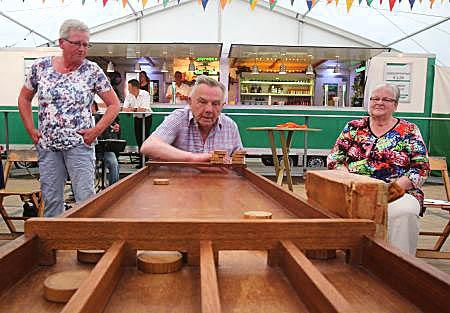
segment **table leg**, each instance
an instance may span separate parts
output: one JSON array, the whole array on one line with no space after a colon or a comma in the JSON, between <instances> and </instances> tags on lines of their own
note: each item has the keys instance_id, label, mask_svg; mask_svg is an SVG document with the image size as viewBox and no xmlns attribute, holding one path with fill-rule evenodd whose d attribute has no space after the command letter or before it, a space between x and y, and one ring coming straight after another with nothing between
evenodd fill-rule
<instances>
[{"instance_id":1,"label":"table leg","mask_svg":"<svg viewBox=\"0 0 450 313\"><path fill-rule=\"evenodd\" d=\"M284 167L286 172L286 176L289 190L293 192L293 183L291 173L291 168L289 162L289 150L286 139L284 131L280 131L280 137L282 148ZM288 134L288 138L292 139L292 134Z\"/></svg>"},{"instance_id":2,"label":"table leg","mask_svg":"<svg viewBox=\"0 0 450 313\"><path fill-rule=\"evenodd\" d=\"M268 133L269 141L271 148L272 153L275 172L277 180L278 182L278 177L280 174L280 168L278 159L277 154L274 136L272 130L269 130ZM283 177L283 172L281 172L281 177Z\"/></svg>"},{"instance_id":3,"label":"table leg","mask_svg":"<svg viewBox=\"0 0 450 313\"><path fill-rule=\"evenodd\" d=\"M303 175L305 175L305 173L307 165L307 155L308 137L308 131L304 131L304 147L302 164L303 166L302 171L303 169ZM307 117L305 117L305 124L308 128L309 126L309 118Z\"/></svg>"},{"instance_id":4,"label":"table leg","mask_svg":"<svg viewBox=\"0 0 450 313\"><path fill-rule=\"evenodd\" d=\"M145 125L146 127L145 119L146 119L144 114L143 113L142 124L142 143L146 140L145 136L146 132ZM145 155L143 154L141 154L141 163L143 167L145 164ZM140 151L137 152L140 153ZM139 147L138 148L139 150Z\"/></svg>"},{"instance_id":5,"label":"table leg","mask_svg":"<svg viewBox=\"0 0 450 313\"><path fill-rule=\"evenodd\" d=\"M5 136L5 142L7 156L9 153L9 133L8 116L8 112L4 112L4 118Z\"/></svg>"}]
</instances>

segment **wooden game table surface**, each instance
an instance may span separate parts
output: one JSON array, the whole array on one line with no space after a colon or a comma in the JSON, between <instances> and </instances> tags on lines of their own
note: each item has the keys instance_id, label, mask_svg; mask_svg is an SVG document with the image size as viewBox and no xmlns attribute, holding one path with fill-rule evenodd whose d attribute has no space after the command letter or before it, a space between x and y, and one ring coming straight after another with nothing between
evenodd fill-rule
<instances>
[{"instance_id":1,"label":"wooden game table surface","mask_svg":"<svg viewBox=\"0 0 450 313\"><path fill-rule=\"evenodd\" d=\"M209 172L190 167L161 166L158 162L151 164L105 190L92 199L66 212L63 217L50 219L38 218L26 221L26 235L0 248L0 312L180 312L277 312L445 312L450 306L450 278L422 262L404 255L373 237L376 225L367 220L336 219L331 215L312 206L304 199L283 190L280 186L240 166L224 166L220 172ZM67 304L50 303L42 297L44 280L52 273L83 268L91 273L81 292L77 292ZM171 250L187 251L192 262L177 272L168 274L144 274L135 267L136 250ZM96 266L77 263L75 249L108 249ZM338 250L335 258L307 259L302 252L314 249ZM243 220L242 213L248 210L265 210L273 213L272 220ZM169 178L169 185L153 185L154 178ZM204 164L209 170L218 168Z\"/></svg>"}]
</instances>

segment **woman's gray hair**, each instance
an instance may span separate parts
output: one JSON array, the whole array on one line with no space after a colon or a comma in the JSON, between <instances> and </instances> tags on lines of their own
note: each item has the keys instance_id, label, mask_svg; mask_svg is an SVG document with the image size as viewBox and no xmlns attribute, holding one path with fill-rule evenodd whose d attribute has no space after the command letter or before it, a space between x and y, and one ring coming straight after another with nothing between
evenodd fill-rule
<instances>
[{"instance_id":1,"label":"woman's gray hair","mask_svg":"<svg viewBox=\"0 0 450 313\"><path fill-rule=\"evenodd\" d=\"M392 93L393 97L396 101L398 103L400 96L400 92L399 88L395 85L385 83L375 86L372 90L371 94L372 96L374 92L381 89L386 89L390 91Z\"/></svg>"},{"instance_id":2,"label":"woman's gray hair","mask_svg":"<svg viewBox=\"0 0 450 313\"><path fill-rule=\"evenodd\" d=\"M225 91L226 91L225 87L222 83L211 77L205 75L201 75L199 76L198 76L189 96L192 97L196 91L199 85L204 84L211 87L218 87L221 89L222 93L222 100L221 98L222 104L225 100Z\"/></svg>"},{"instance_id":3,"label":"woman's gray hair","mask_svg":"<svg viewBox=\"0 0 450 313\"><path fill-rule=\"evenodd\" d=\"M73 19L69 19L64 21L60 28L60 38L68 39L69 34L70 30L77 30L83 32L85 32L89 34L89 27L83 22L79 20Z\"/></svg>"}]
</instances>

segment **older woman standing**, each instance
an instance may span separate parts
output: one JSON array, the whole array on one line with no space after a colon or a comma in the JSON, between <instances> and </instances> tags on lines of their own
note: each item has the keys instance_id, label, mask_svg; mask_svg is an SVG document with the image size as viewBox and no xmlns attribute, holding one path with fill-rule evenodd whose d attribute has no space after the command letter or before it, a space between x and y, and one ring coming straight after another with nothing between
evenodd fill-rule
<instances>
[{"instance_id":1,"label":"older woman standing","mask_svg":"<svg viewBox=\"0 0 450 313\"><path fill-rule=\"evenodd\" d=\"M388 204L388 242L405 252L414 255L416 249L419 230L419 223L418 218L422 208L424 195L421 188L428 175L429 167L427 151L418 127L414 124L392 116L397 108L400 93L398 87L387 84L376 86L372 92L368 108L369 117L349 122L339 136L327 160L329 169L343 169L355 174L365 175L388 182L394 182L407 192L402 197Z\"/></svg>"},{"instance_id":2,"label":"older woman standing","mask_svg":"<svg viewBox=\"0 0 450 313\"><path fill-rule=\"evenodd\" d=\"M68 172L70 177L76 201L80 202L95 194L94 189L94 155L92 143L112 122L120 110L120 103L107 78L102 69L95 63L85 59L89 45L89 28L79 20L65 20L60 29L59 46L62 50L62 56L47 57L36 60L27 76L19 96L19 110L26 129L37 149L39 156L40 181L45 207L44 215L48 217L60 215L64 210L64 187ZM91 115L91 106L95 94L99 95L108 107L102 119L94 127ZM39 108L38 119L38 130L34 126L31 108L31 101L36 93L38 97Z\"/></svg>"}]
</instances>

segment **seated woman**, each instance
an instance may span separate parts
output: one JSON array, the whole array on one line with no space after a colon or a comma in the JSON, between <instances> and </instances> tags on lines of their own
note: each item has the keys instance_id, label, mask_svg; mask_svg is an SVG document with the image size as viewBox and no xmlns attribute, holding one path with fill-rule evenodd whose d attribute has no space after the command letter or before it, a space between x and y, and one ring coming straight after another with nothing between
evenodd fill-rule
<instances>
[{"instance_id":1,"label":"seated woman","mask_svg":"<svg viewBox=\"0 0 450 313\"><path fill-rule=\"evenodd\" d=\"M400 93L398 87L387 84L377 86L372 92L368 108L369 117L365 117L359 120L350 121L339 136L327 160L328 169L340 169L382 180L388 183L394 182L406 191L405 195L388 204L388 241L394 246L407 253L414 255L416 249L419 230L419 216L422 212L424 195L421 188L428 175L429 167L427 151L418 127L414 124L392 116L397 109Z\"/></svg>"}]
</instances>

